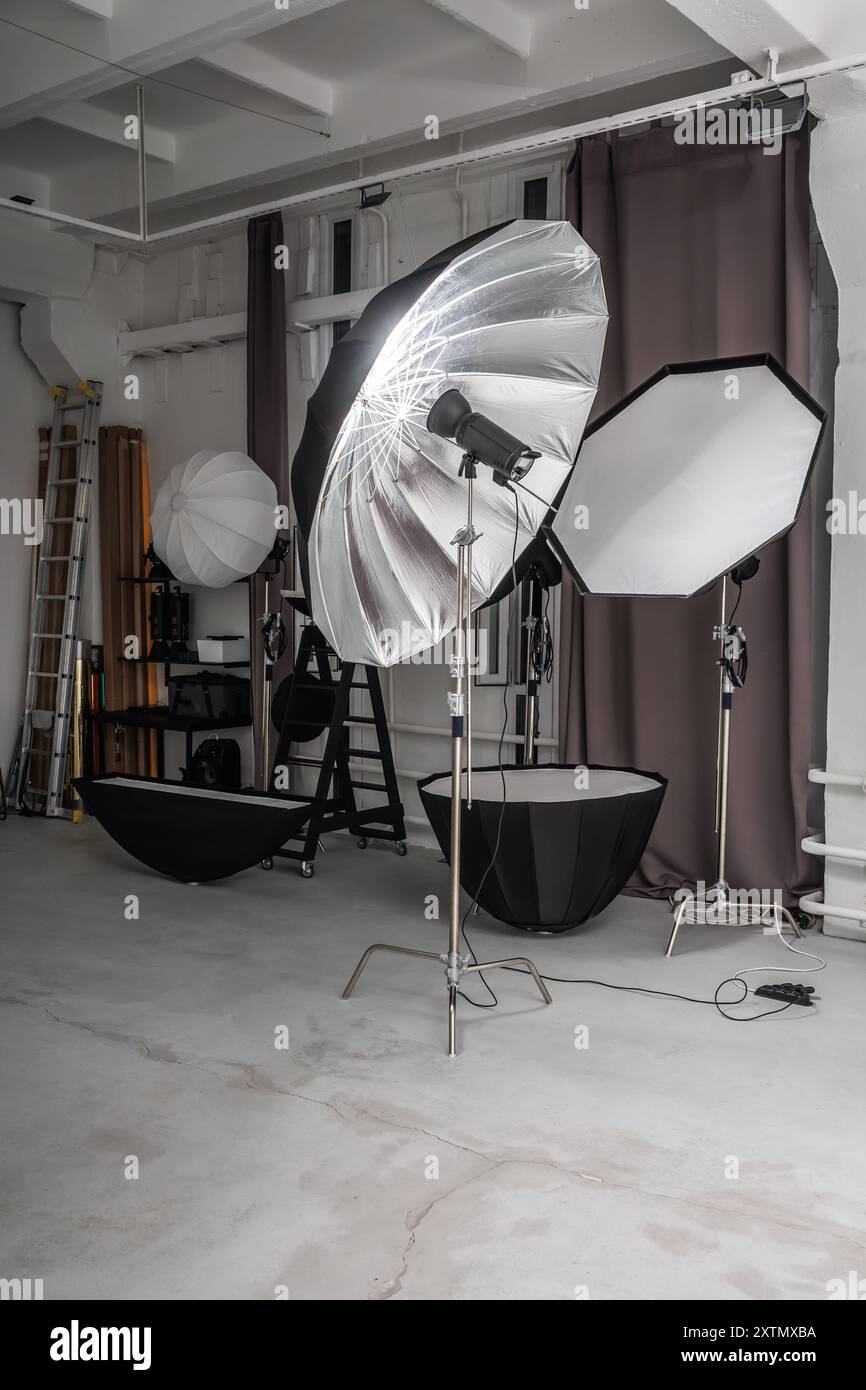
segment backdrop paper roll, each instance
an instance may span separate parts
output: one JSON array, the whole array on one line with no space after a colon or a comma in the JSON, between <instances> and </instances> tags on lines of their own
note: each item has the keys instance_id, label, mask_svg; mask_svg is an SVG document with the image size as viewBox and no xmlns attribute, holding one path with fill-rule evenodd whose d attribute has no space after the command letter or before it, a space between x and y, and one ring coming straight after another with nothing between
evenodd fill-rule
<instances>
[{"instance_id":1,"label":"backdrop paper roll","mask_svg":"<svg viewBox=\"0 0 866 1390\"><path fill-rule=\"evenodd\" d=\"M154 550L179 582L214 588L223 588L255 572L272 549L276 533L277 492L273 481L248 457L240 452L211 450L199 450L185 465L175 466L157 494L151 518Z\"/></svg>"}]
</instances>

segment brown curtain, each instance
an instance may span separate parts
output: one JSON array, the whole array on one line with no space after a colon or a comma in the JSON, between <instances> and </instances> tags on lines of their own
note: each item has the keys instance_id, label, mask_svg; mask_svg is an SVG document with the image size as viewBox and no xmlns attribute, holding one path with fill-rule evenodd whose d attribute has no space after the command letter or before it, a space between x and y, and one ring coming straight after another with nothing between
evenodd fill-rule
<instances>
[{"instance_id":1,"label":"brown curtain","mask_svg":"<svg viewBox=\"0 0 866 1390\"><path fill-rule=\"evenodd\" d=\"M289 480L285 271L276 268L276 248L284 242L282 214L277 211L248 221L247 366L247 454L275 481L279 503L289 505ZM250 583L251 681L255 742L256 784L262 779L260 759L263 688L261 624L259 620L265 606L265 585L262 576L256 576ZM270 606L278 607L282 577L271 579ZM289 652L274 672L275 683L281 678L291 658Z\"/></svg>"},{"instance_id":2,"label":"brown curtain","mask_svg":"<svg viewBox=\"0 0 866 1390\"><path fill-rule=\"evenodd\" d=\"M104 663L105 707L109 711L154 703L154 672L150 666L126 660L125 641L129 636L137 636L141 656L146 656L149 649L148 610L150 591L149 586L121 581L144 573L144 555L149 534L145 503L149 490L141 429L110 425L100 429L99 466L99 510ZM116 739L113 725L105 729L106 771L156 775L155 736L151 731L124 726Z\"/></svg>"},{"instance_id":3,"label":"brown curtain","mask_svg":"<svg viewBox=\"0 0 866 1390\"><path fill-rule=\"evenodd\" d=\"M808 389L810 312L808 130L786 137L781 154L765 154L761 146L677 146L671 128L660 127L634 138L595 136L579 143L567 177L568 215L600 257L611 316L595 415L606 409L666 362L769 351ZM669 778L668 793L652 840L630 889L654 896L665 896L685 882L714 881L716 850L713 821L718 685L712 629L718 618L720 587L690 600L581 599L567 578L562 589L560 693L562 754L567 760L609 763L660 771ZM809 505L789 537L762 552L760 574L745 586L738 614L749 643L750 663L747 687L734 698L727 878L743 888L783 888L787 901L814 885L814 861L802 853L810 740L811 519Z\"/></svg>"}]
</instances>

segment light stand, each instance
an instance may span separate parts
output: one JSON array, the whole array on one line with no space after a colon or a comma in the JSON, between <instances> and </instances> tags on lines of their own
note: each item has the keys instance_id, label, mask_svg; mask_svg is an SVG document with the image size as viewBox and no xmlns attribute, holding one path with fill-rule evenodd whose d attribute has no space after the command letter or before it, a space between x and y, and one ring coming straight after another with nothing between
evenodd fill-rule
<instances>
[{"instance_id":1,"label":"light stand","mask_svg":"<svg viewBox=\"0 0 866 1390\"><path fill-rule=\"evenodd\" d=\"M537 750L535 729L538 700L538 688L542 673L538 668L537 659L536 631L541 621L542 586L537 571L534 567L527 576L529 589L527 618L523 621L526 632L526 685L524 711L524 733L523 764L527 766L536 764Z\"/></svg>"},{"instance_id":2,"label":"light stand","mask_svg":"<svg viewBox=\"0 0 866 1390\"><path fill-rule=\"evenodd\" d=\"M262 790L266 792L270 789L270 743L273 670L287 644L287 636L278 611L270 610L270 582L276 571L268 568L265 574L265 587L264 610L260 618L263 638L263 678L262 723L260 734L260 746ZM289 542L281 537L277 537L265 564L278 566L283 563L290 547Z\"/></svg>"},{"instance_id":3,"label":"light stand","mask_svg":"<svg viewBox=\"0 0 866 1390\"><path fill-rule=\"evenodd\" d=\"M731 889L727 881L727 834L731 726L734 693L745 685L747 640L743 628L735 625L727 616L727 574L722 581L720 622L713 627L713 639L719 643L718 664L720 668L715 807L715 833L717 837L717 865L716 880L707 894L685 897L674 908L675 918L665 954L670 959L681 925L723 925L764 926L769 912L773 912L773 922L782 924L781 905L751 901L748 896ZM758 561L754 557L730 575L740 585L757 572ZM793 921L786 919L786 923L798 938L801 934Z\"/></svg>"},{"instance_id":4,"label":"light stand","mask_svg":"<svg viewBox=\"0 0 866 1390\"><path fill-rule=\"evenodd\" d=\"M468 451L463 457L459 473L467 480L467 520L451 541L458 547L457 576L457 622L451 674L456 685L447 697L451 723L451 823L448 951L444 954L379 943L369 946L362 955L342 994L342 998L348 999L373 953L382 951L434 960L444 963L448 997L448 1056L456 1056L456 1011L459 986L464 975L497 968L523 966L533 978L545 1003L550 1004L552 999L533 962L523 956L480 963L472 962L469 956L461 954L460 873L463 745L467 746L467 799L471 799L471 739L468 725L470 672L468 668L471 616L472 545L479 536L473 525L473 487L479 459ZM504 484L508 479L496 477Z\"/></svg>"}]
</instances>

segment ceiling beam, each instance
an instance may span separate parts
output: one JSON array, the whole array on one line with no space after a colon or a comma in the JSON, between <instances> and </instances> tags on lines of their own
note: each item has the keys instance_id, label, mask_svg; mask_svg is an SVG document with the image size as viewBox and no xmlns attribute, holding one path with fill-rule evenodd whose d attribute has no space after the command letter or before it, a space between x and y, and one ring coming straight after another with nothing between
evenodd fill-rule
<instances>
[{"instance_id":1,"label":"ceiling beam","mask_svg":"<svg viewBox=\"0 0 866 1390\"><path fill-rule=\"evenodd\" d=\"M208 52L198 60L219 71L239 79L259 89L283 97L312 112L328 116L334 113L334 94L332 85L303 70L286 63L249 43L237 42Z\"/></svg>"},{"instance_id":2,"label":"ceiling beam","mask_svg":"<svg viewBox=\"0 0 866 1390\"><path fill-rule=\"evenodd\" d=\"M63 0L64 3L83 12L89 16L104 19L111 19L113 10L113 0Z\"/></svg>"},{"instance_id":3,"label":"ceiling beam","mask_svg":"<svg viewBox=\"0 0 866 1390\"><path fill-rule=\"evenodd\" d=\"M821 26L814 22L822 7L813 7L812 33L808 34L802 21L810 6L796 3L786 5L785 0L749 0L748 9L730 0L666 0L670 6L763 75L766 69L768 48L775 47L780 51L781 67L785 69L826 56L817 38L817 31ZM793 21L797 10L802 11Z\"/></svg>"},{"instance_id":4,"label":"ceiling beam","mask_svg":"<svg viewBox=\"0 0 866 1390\"><path fill-rule=\"evenodd\" d=\"M175 0L150 0L123 5L108 23L96 26L84 24L79 38L75 21L43 18L39 25L40 37L0 25L4 42L0 46L0 129L43 114L54 105L60 105L112 89L129 81L130 72L149 75L223 47L346 2L342 0L289 0L288 7L278 7L273 0ZM3 17L32 28L32 0L3 0ZM62 46L69 43L95 56L91 58Z\"/></svg>"},{"instance_id":5,"label":"ceiling beam","mask_svg":"<svg viewBox=\"0 0 866 1390\"><path fill-rule=\"evenodd\" d=\"M497 46L525 60L529 58L532 38L532 22L527 16L512 9L502 0L425 0L428 4L453 18L465 26L491 39Z\"/></svg>"},{"instance_id":6,"label":"ceiling beam","mask_svg":"<svg viewBox=\"0 0 866 1390\"><path fill-rule=\"evenodd\" d=\"M137 143L126 139L124 133L124 118L88 103L80 102L53 109L43 118L52 123L127 149L134 154L137 149ZM176 142L173 136L161 130L150 127L145 123L145 151L147 155L164 162L174 164L176 159Z\"/></svg>"}]
</instances>

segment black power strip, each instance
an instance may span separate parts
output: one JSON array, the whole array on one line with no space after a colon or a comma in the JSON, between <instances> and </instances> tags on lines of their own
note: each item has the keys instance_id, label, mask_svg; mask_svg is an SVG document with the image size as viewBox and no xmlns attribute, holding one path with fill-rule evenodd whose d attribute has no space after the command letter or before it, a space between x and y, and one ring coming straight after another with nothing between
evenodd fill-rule
<instances>
[{"instance_id":1,"label":"black power strip","mask_svg":"<svg viewBox=\"0 0 866 1390\"><path fill-rule=\"evenodd\" d=\"M813 1004L814 987L790 982L778 984L768 984L760 986L753 992L757 995L788 1003L809 1006Z\"/></svg>"}]
</instances>

